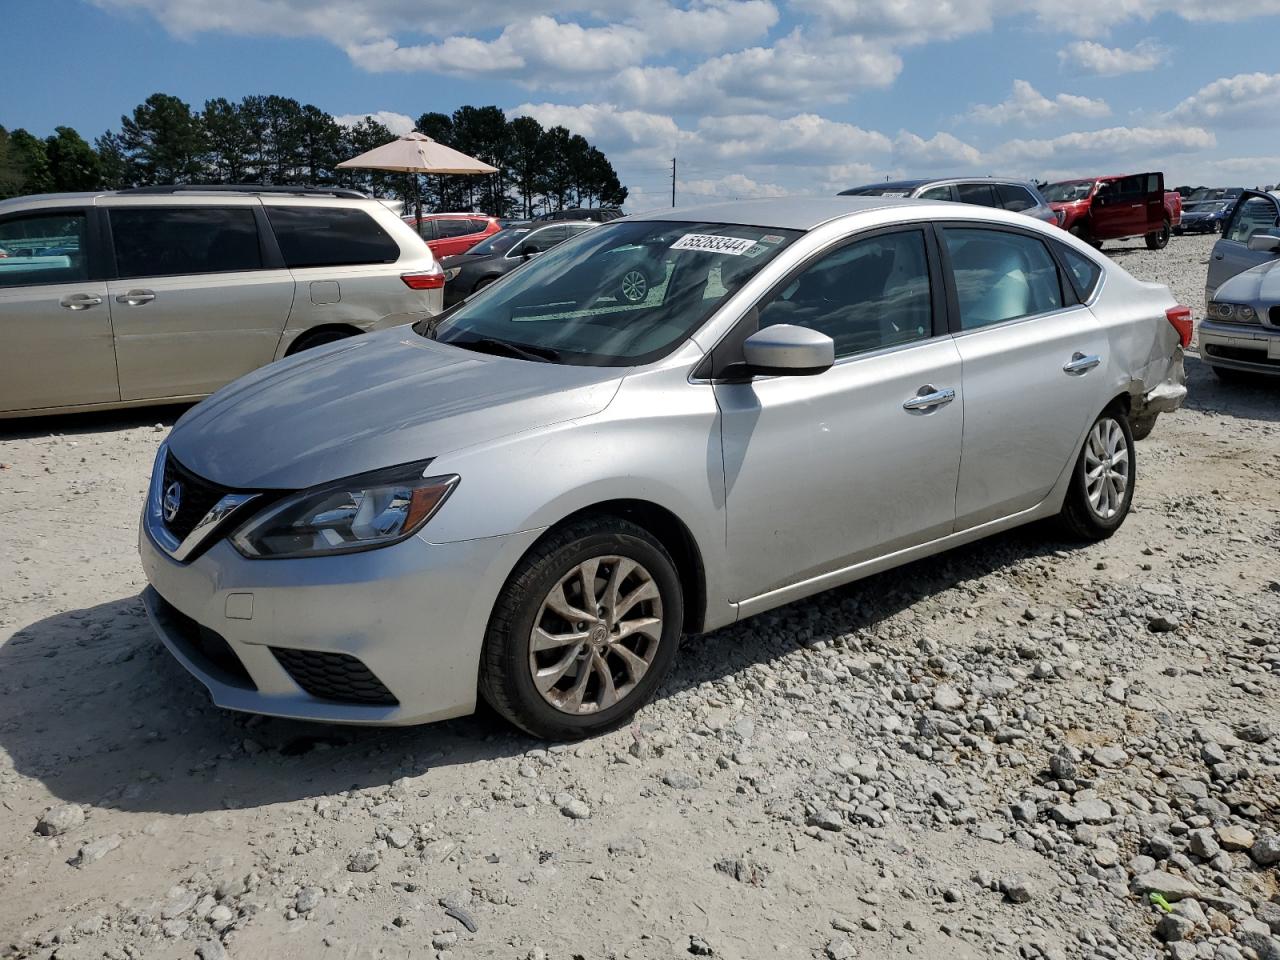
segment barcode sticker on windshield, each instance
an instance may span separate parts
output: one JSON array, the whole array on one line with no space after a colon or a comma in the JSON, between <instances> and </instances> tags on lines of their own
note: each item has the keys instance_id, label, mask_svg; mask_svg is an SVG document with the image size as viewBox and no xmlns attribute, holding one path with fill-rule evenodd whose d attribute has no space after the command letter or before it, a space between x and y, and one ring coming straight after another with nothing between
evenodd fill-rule
<instances>
[{"instance_id":1,"label":"barcode sticker on windshield","mask_svg":"<svg viewBox=\"0 0 1280 960\"><path fill-rule=\"evenodd\" d=\"M711 235L693 234L686 234L671 245L670 249L677 250L693 250L738 256L742 255L756 245L756 240Z\"/></svg>"}]
</instances>

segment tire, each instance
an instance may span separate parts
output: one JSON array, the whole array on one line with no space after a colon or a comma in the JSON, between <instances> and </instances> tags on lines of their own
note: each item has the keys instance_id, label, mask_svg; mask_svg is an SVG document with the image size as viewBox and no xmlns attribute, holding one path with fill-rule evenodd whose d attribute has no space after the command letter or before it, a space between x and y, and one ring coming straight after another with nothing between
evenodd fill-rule
<instances>
[{"instance_id":1,"label":"tire","mask_svg":"<svg viewBox=\"0 0 1280 960\"><path fill-rule=\"evenodd\" d=\"M351 337L356 335L356 331L333 329L328 329L303 334L291 345L287 355L291 356L303 351Z\"/></svg>"},{"instance_id":2,"label":"tire","mask_svg":"<svg viewBox=\"0 0 1280 960\"><path fill-rule=\"evenodd\" d=\"M480 691L485 700L512 724L537 737L552 740L574 740L599 734L623 724L652 697L674 662L683 624L683 596L675 564L662 544L643 528L617 517L599 516L574 521L537 543L510 574L491 615L480 659ZM611 578L622 570L622 596L654 592L618 612L616 624L658 619L647 631L633 630L624 642L609 640L617 632L614 617L608 610ZM592 586L599 604L580 621L562 616L552 607L554 593L560 609L580 613L584 590L583 566L594 560L598 563ZM542 650L532 650L535 627L550 642ZM617 699L610 704L606 675ZM535 682L535 669L544 677L541 686ZM648 665L636 678L638 662Z\"/></svg>"},{"instance_id":3,"label":"tire","mask_svg":"<svg viewBox=\"0 0 1280 960\"><path fill-rule=\"evenodd\" d=\"M1148 249L1153 250L1163 249L1168 245L1171 233L1171 222L1167 219L1163 221L1161 229L1155 232L1146 234L1144 239Z\"/></svg>"},{"instance_id":4,"label":"tire","mask_svg":"<svg viewBox=\"0 0 1280 960\"><path fill-rule=\"evenodd\" d=\"M1102 247L1102 241L1095 239L1092 235L1091 231L1081 224L1076 224L1070 228L1069 233L1073 236L1079 239L1093 247L1100 250Z\"/></svg>"},{"instance_id":5,"label":"tire","mask_svg":"<svg viewBox=\"0 0 1280 960\"><path fill-rule=\"evenodd\" d=\"M488 276L480 279L473 288L473 293L477 292L495 282L499 278L495 276Z\"/></svg>"},{"instance_id":6,"label":"tire","mask_svg":"<svg viewBox=\"0 0 1280 960\"><path fill-rule=\"evenodd\" d=\"M1135 442L1139 442L1148 438L1153 431L1158 419L1159 414L1151 414L1144 417L1138 417L1133 419L1130 424L1132 436Z\"/></svg>"},{"instance_id":7,"label":"tire","mask_svg":"<svg viewBox=\"0 0 1280 960\"><path fill-rule=\"evenodd\" d=\"M1089 429L1075 466L1072 478L1059 519L1060 527L1074 539L1097 542L1108 538L1122 525L1130 509L1136 478L1136 460L1133 434L1126 414L1116 406L1104 410ZM1106 477L1123 472L1124 484L1117 501L1115 484ZM1099 481L1091 481L1089 475L1100 470L1104 471Z\"/></svg>"}]
</instances>

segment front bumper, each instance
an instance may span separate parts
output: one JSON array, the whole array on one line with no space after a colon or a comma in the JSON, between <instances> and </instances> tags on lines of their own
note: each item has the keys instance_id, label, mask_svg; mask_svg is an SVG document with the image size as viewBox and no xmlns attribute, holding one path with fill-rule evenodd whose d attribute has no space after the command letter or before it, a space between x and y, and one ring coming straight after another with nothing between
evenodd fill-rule
<instances>
[{"instance_id":1,"label":"front bumper","mask_svg":"<svg viewBox=\"0 0 1280 960\"><path fill-rule=\"evenodd\" d=\"M341 556L283 560L247 560L224 539L190 563L178 563L157 546L143 518L139 538L140 557L150 585L143 597L151 622L171 654L207 688L216 705L234 710L316 721L387 725L417 724L467 714L475 709L480 650L493 604L509 572L540 531L445 544L431 543L418 536L385 548ZM391 696L369 703L367 674ZM340 664L328 674L296 665L308 659L319 664ZM350 697L344 695L344 682L353 684Z\"/></svg>"},{"instance_id":2,"label":"front bumper","mask_svg":"<svg viewBox=\"0 0 1280 960\"><path fill-rule=\"evenodd\" d=\"M1280 328L1259 324L1231 324L1206 319L1199 323L1199 345L1202 358L1210 365L1230 369L1276 375L1280 375Z\"/></svg>"}]
</instances>

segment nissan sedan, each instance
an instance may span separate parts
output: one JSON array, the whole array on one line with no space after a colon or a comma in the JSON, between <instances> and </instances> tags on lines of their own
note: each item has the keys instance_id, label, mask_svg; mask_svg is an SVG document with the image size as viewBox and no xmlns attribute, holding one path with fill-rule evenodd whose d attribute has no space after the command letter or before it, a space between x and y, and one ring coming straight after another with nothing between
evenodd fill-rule
<instances>
[{"instance_id":1,"label":"nissan sedan","mask_svg":"<svg viewBox=\"0 0 1280 960\"><path fill-rule=\"evenodd\" d=\"M542 738L579 738L619 725L655 694L672 667L680 639L1042 517L1084 541L1111 537L1126 519L1138 477L1131 423L1179 406L1191 316L1162 285L1140 282L1078 240L1019 214L951 203L879 198L813 198L726 203L630 217L585 231L431 321L322 347L247 376L185 414L159 451L139 532L147 611L166 646L224 708L325 721L404 725L468 714L482 696L514 724ZM634 301L614 283L618 255L643 258L655 284Z\"/></svg>"}]
</instances>

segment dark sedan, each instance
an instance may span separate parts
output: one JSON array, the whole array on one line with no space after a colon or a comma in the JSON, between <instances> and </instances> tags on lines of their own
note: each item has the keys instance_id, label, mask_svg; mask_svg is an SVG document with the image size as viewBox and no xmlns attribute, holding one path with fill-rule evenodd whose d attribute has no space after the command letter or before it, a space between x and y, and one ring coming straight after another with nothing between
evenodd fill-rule
<instances>
[{"instance_id":1,"label":"dark sedan","mask_svg":"<svg viewBox=\"0 0 1280 960\"><path fill-rule=\"evenodd\" d=\"M533 257L586 230L598 225L593 222L536 222L511 227L494 234L462 254L442 258L440 262L445 273L444 306L451 306L498 279Z\"/></svg>"}]
</instances>

